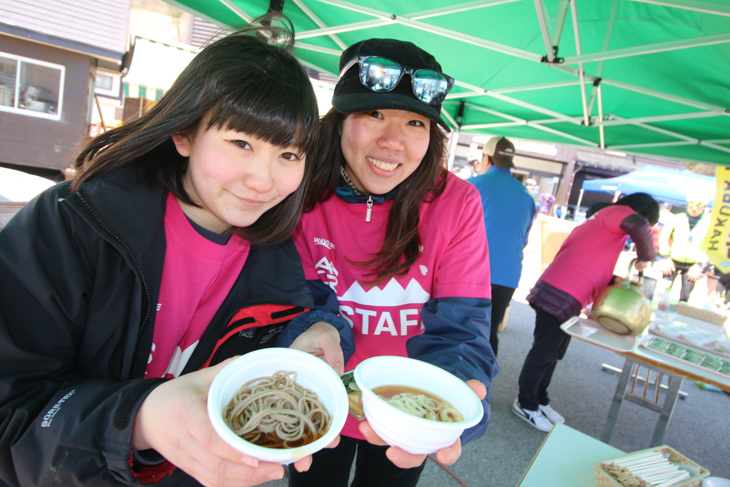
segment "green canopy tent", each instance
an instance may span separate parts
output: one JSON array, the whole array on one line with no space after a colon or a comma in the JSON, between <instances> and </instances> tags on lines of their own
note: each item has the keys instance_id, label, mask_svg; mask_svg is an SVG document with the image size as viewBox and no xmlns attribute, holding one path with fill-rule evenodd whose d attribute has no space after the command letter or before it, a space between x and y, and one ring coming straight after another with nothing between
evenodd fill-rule
<instances>
[{"instance_id":1,"label":"green canopy tent","mask_svg":"<svg viewBox=\"0 0 730 487\"><path fill-rule=\"evenodd\" d=\"M271 5L263 0L167 0L173 4L220 25L237 27L271 9L280 10L293 21L297 35L296 54L305 65L337 78L339 54L353 42L372 37L388 37L411 41L433 54L457 83L444 105L447 119L454 130L581 146L690 161L730 165L730 5L728 0L361 0L272 0Z\"/></svg>"}]
</instances>

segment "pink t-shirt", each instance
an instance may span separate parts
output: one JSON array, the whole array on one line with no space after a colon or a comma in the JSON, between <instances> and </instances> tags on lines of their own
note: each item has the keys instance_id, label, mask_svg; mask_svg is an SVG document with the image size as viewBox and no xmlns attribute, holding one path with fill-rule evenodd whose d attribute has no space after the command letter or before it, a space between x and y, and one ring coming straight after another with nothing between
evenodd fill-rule
<instances>
[{"instance_id":1,"label":"pink t-shirt","mask_svg":"<svg viewBox=\"0 0 730 487\"><path fill-rule=\"evenodd\" d=\"M598 294L609 284L619 256L625 245L628 235L619 225L627 217L635 213L630 207L622 205L608 206L597 212L593 218L574 228L562 245L555 258L539 278L541 280L573 296L584 307L593 302Z\"/></svg>"},{"instance_id":2,"label":"pink t-shirt","mask_svg":"<svg viewBox=\"0 0 730 487\"><path fill-rule=\"evenodd\" d=\"M330 285L338 297L341 315L350 322L355 336L356 352L346 365L345 370L352 370L362 361L372 356L385 355L406 356L406 340L422 333L421 308L430 299L449 297L491 298L488 250L480 196L474 186L450 174L444 193L434 201L421 204L420 217L421 255L407 274L395 277L376 287L365 283L373 278L366 275L367 269L351 264L369 259L381 248L392 200L372 207L371 222L366 222L366 204L349 204L334 196L302 216L294 236L307 279L318 279ZM354 418L349 418L342 433L348 436L362 439Z\"/></svg>"},{"instance_id":3,"label":"pink t-shirt","mask_svg":"<svg viewBox=\"0 0 730 487\"><path fill-rule=\"evenodd\" d=\"M181 373L204 331L229 292L245 264L250 248L249 242L234 234L225 245L216 244L199 234L188 221L174 196L171 192L167 198L165 218L166 251L159 300L156 314L152 348L145 374L146 378L158 377L175 378Z\"/></svg>"}]
</instances>

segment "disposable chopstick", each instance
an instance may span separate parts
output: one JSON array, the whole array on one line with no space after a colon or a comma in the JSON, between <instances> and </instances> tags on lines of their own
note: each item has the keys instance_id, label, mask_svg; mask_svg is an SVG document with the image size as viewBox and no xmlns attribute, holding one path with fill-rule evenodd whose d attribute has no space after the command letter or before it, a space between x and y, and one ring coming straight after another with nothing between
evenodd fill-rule
<instances>
[{"instance_id":1,"label":"disposable chopstick","mask_svg":"<svg viewBox=\"0 0 730 487\"><path fill-rule=\"evenodd\" d=\"M662 464L666 464L667 460L663 458L653 459L639 462L626 463L620 464L616 464L619 466L630 469L637 468L641 468L649 466L659 465Z\"/></svg>"},{"instance_id":2,"label":"disposable chopstick","mask_svg":"<svg viewBox=\"0 0 730 487\"><path fill-rule=\"evenodd\" d=\"M652 487L670 487L691 476L688 471L680 469L676 464L669 462L669 455L658 451L651 451L632 454L611 461L611 463L627 471L633 476L642 480L648 485Z\"/></svg>"},{"instance_id":3,"label":"disposable chopstick","mask_svg":"<svg viewBox=\"0 0 730 487\"><path fill-rule=\"evenodd\" d=\"M656 487L670 487L674 485L678 482L690 477L690 476L689 472L684 471L684 474L678 477L679 478L674 478L662 483L655 486Z\"/></svg>"},{"instance_id":4,"label":"disposable chopstick","mask_svg":"<svg viewBox=\"0 0 730 487\"><path fill-rule=\"evenodd\" d=\"M634 469L628 469L636 475L649 475L659 473L673 472L677 472L678 470L676 467L664 464L648 466L647 467Z\"/></svg>"},{"instance_id":5,"label":"disposable chopstick","mask_svg":"<svg viewBox=\"0 0 730 487\"><path fill-rule=\"evenodd\" d=\"M614 459L612 463L619 465L632 462L636 460L640 460L653 457L664 457L664 453L653 451L649 451L647 452L642 452L630 454L623 456L618 459Z\"/></svg>"},{"instance_id":6,"label":"disposable chopstick","mask_svg":"<svg viewBox=\"0 0 730 487\"><path fill-rule=\"evenodd\" d=\"M645 476L641 475L635 477L639 478L647 482L655 484L657 483L661 483L669 479L674 478L678 478L682 475L677 472L672 472L668 473L665 473L659 476L655 475L649 475Z\"/></svg>"}]
</instances>

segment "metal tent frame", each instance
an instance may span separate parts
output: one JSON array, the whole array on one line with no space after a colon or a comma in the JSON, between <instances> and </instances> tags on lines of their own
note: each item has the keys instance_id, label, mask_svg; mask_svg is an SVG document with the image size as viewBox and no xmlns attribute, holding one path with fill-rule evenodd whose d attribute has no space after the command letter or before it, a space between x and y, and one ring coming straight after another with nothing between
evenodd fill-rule
<instances>
[{"instance_id":1,"label":"metal tent frame","mask_svg":"<svg viewBox=\"0 0 730 487\"><path fill-rule=\"evenodd\" d=\"M295 25L297 54L305 65L336 78L337 62L344 47L368 37L392 37L412 41L437 56L445 70L458 81L444 104L444 116L455 131L522 138L717 164L730 163L730 88L727 80L730 67L730 6L724 0L616 0L601 2L590 0L427 0L394 2L387 0L279 0L269 5L259 0L172 0L168 1L222 26L236 26L279 6Z\"/></svg>"}]
</instances>

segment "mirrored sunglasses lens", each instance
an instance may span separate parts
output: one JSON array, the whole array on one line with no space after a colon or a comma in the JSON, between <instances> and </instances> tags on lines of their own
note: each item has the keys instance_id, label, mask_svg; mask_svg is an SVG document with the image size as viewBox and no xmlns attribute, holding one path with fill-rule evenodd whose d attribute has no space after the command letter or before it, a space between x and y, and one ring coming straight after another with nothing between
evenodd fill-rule
<instances>
[{"instance_id":1,"label":"mirrored sunglasses lens","mask_svg":"<svg viewBox=\"0 0 730 487\"><path fill-rule=\"evenodd\" d=\"M401 74L401 67L397 63L383 58L372 57L363 61L360 74L362 84L369 89L376 92L384 92L391 91L396 85Z\"/></svg>"},{"instance_id":2,"label":"mirrored sunglasses lens","mask_svg":"<svg viewBox=\"0 0 730 487\"><path fill-rule=\"evenodd\" d=\"M429 104L437 104L442 102L445 98L449 89L449 81L440 73L434 71L420 70L413 75L413 86L416 97L423 102Z\"/></svg>"}]
</instances>

